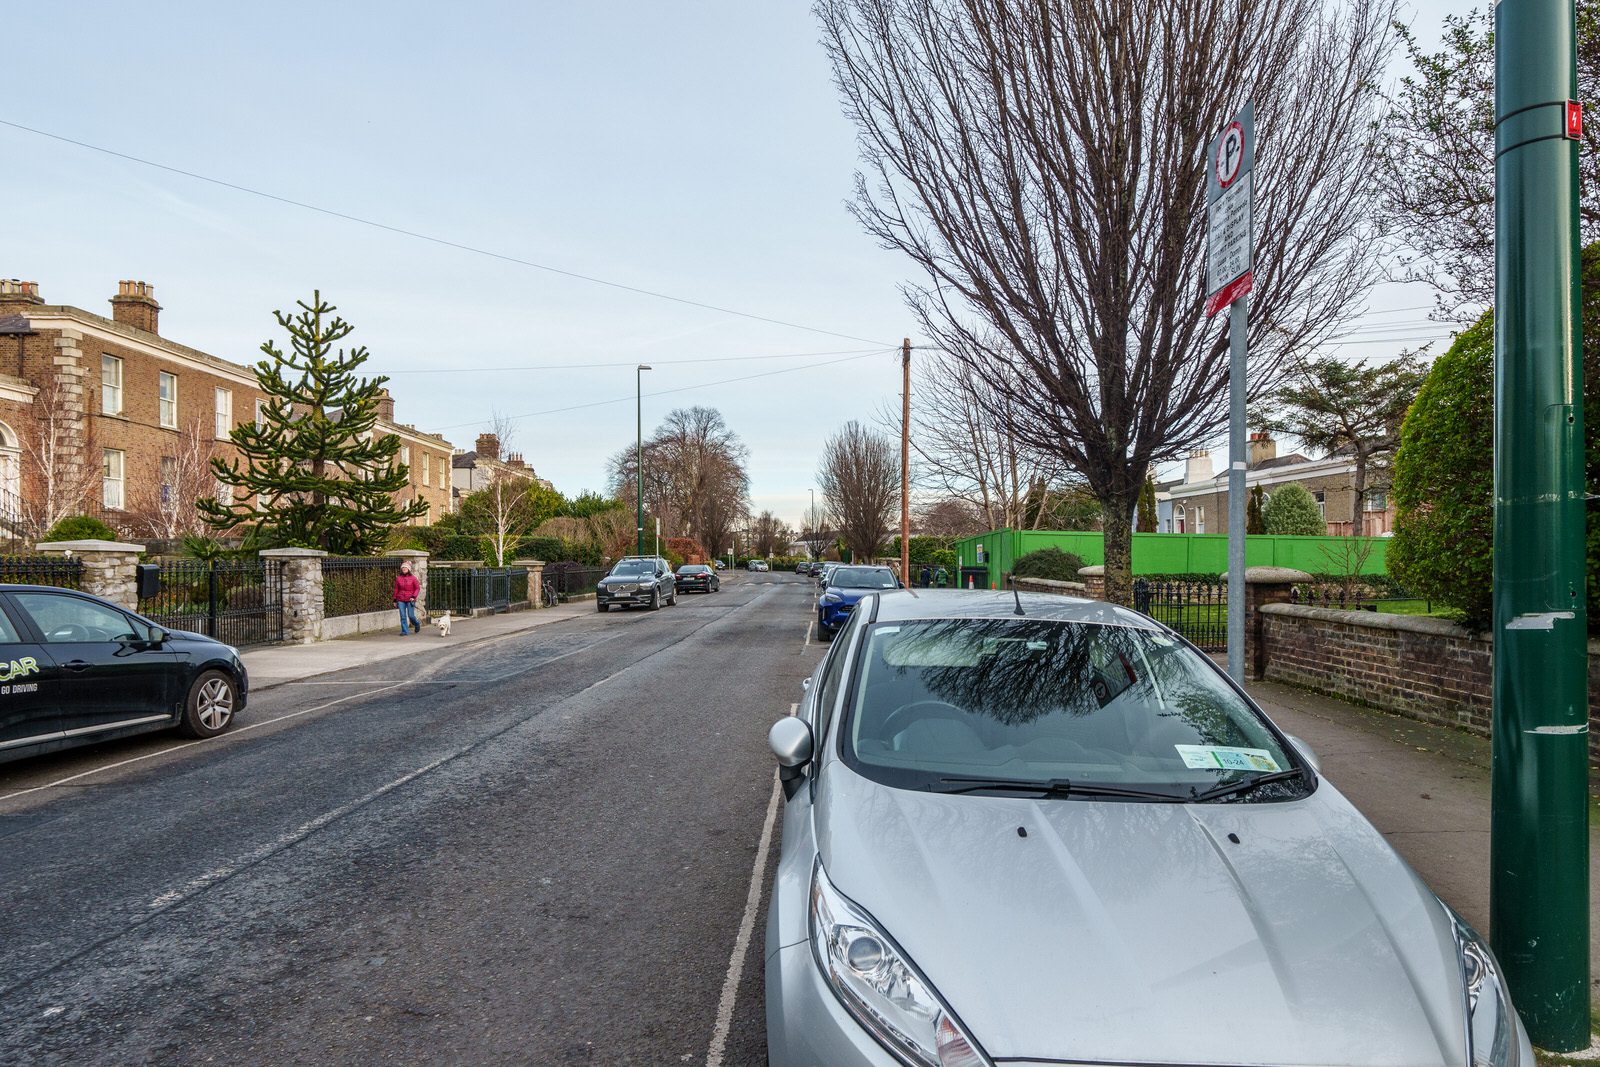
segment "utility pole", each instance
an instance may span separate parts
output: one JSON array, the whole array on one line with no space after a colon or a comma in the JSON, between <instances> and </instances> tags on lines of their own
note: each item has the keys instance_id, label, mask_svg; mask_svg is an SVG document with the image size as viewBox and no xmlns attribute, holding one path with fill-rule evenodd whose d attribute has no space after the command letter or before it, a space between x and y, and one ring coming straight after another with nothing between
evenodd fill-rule
<instances>
[{"instance_id":1,"label":"utility pole","mask_svg":"<svg viewBox=\"0 0 1600 1067\"><path fill-rule=\"evenodd\" d=\"M639 364L636 368L636 471L637 476L636 497L636 532L637 536L636 555L643 556L644 538L643 513L642 417L642 373L652 369L651 365Z\"/></svg>"},{"instance_id":2,"label":"utility pole","mask_svg":"<svg viewBox=\"0 0 1600 1067\"><path fill-rule=\"evenodd\" d=\"M909 559L909 435L910 413L910 371L911 343L909 338L904 338L902 348L903 389L901 458L902 464L900 581L910 587Z\"/></svg>"},{"instance_id":3,"label":"utility pole","mask_svg":"<svg viewBox=\"0 0 1600 1067\"><path fill-rule=\"evenodd\" d=\"M1490 931L1510 992L1534 1044L1558 1053L1585 1048L1590 1042L1585 527L1585 500L1577 193L1582 111L1576 100L1575 15L1573 0L1503 0L1495 5L1496 239L1493 606L1494 624L1492 749Z\"/></svg>"}]
</instances>

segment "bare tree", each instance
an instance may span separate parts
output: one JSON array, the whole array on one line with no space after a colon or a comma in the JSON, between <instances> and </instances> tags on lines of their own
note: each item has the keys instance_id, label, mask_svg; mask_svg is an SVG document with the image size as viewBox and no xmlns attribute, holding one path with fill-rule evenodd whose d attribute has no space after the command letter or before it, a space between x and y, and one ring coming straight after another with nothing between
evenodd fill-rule
<instances>
[{"instance_id":1,"label":"bare tree","mask_svg":"<svg viewBox=\"0 0 1600 1067\"><path fill-rule=\"evenodd\" d=\"M921 535L948 538L961 538L984 532L992 528L968 500L950 497L925 504L914 519L914 533Z\"/></svg>"},{"instance_id":2,"label":"bare tree","mask_svg":"<svg viewBox=\"0 0 1600 1067\"><path fill-rule=\"evenodd\" d=\"M825 505L812 503L807 509L803 519L803 527L798 538L805 544L812 559L819 561L835 538Z\"/></svg>"},{"instance_id":3,"label":"bare tree","mask_svg":"<svg viewBox=\"0 0 1600 1067\"><path fill-rule=\"evenodd\" d=\"M789 532L783 523L769 510L764 510L752 521L751 532L753 540L754 552L757 556L770 557L781 554L787 548L789 541Z\"/></svg>"},{"instance_id":4,"label":"bare tree","mask_svg":"<svg viewBox=\"0 0 1600 1067\"><path fill-rule=\"evenodd\" d=\"M1226 421L1226 326L1202 316L1207 142L1249 95L1257 115L1255 276L1251 324L1252 390L1269 389L1279 378L1285 353L1310 348L1333 332L1377 277L1364 194L1371 167L1376 91L1390 47L1390 0L1155 0L817 0L816 7L847 115L858 125L866 175L858 176L854 213L872 236L907 255L927 276L907 293L926 335L994 383L991 414L1013 418L1020 440L1082 474L1105 511L1107 595L1127 601L1133 512L1147 469L1214 438Z\"/></svg>"},{"instance_id":5,"label":"bare tree","mask_svg":"<svg viewBox=\"0 0 1600 1067\"><path fill-rule=\"evenodd\" d=\"M818 483L830 520L856 559L866 560L876 556L888 535L899 502L900 466L898 451L889 439L852 420L826 441L817 475Z\"/></svg>"},{"instance_id":6,"label":"bare tree","mask_svg":"<svg viewBox=\"0 0 1600 1067\"><path fill-rule=\"evenodd\" d=\"M207 532L209 528L197 504L202 499L216 497L220 486L210 465L217 454L216 443L203 419L196 417L172 439L170 454L159 457L158 476L155 485L146 482L135 485L130 495L129 508L135 528L145 536L171 540Z\"/></svg>"},{"instance_id":7,"label":"bare tree","mask_svg":"<svg viewBox=\"0 0 1600 1067\"><path fill-rule=\"evenodd\" d=\"M97 510L104 478L92 420L69 410L61 380L55 375L47 377L29 408L28 419L19 431L22 465L20 515L28 536L39 537L63 517Z\"/></svg>"},{"instance_id":8,"label":"bare tree","mask_svg":"<svg viewBox=\"0 0 1600 1067\"><path fill-rule=\"evenodd\" d=\"M742 522L747 509L749 481L746 466L749 451L716 409L700 406L672 410L643 445L645 507L662 522L663 536L687 536L699 541L709 554L718 555L730 544L734 530ZM637 495L638 455L631 445L615 454L609 462L611 491L632 509Z\"/></svg>"},{"instance_id":9,"label":"bare tree","mask_svg":"<svg viewBox=\"0 0 1600 1067\"><path fill-rule=\"evenodd\" d=\"M486 560L496 566L505 566L519 544L550 516L550 509L540 497L548 493L532 476L495 465L483 463L485 485L461 499L460 509L464 521L478 532L486 548ZM502 455L507 455L517 432L516 421L496 410L489 421L489 431L498 439Z\"/></svg>"},{"instance_id":10,"label":"bare tree","mask_svg":"<svg viewBox=\"0 0 1600 1067\"><path fill-rule=\"evenodd\" d=\"M913 358L912 424L913 477L919 488L940 498L968 502L981 516L983 529L1034 529L1047 511L1039 507L1028 508L1030 493L1039 485L1048 485L1065 474L1061 459L1026 442L1016 423L1015 409L1005 403L991 374L979 371L979 364L994 364L993 354L977 353L970 361L943 350L925 350ZM878 422L898 435L900 410L881 412Z\"/></svg>"}]
</instances>

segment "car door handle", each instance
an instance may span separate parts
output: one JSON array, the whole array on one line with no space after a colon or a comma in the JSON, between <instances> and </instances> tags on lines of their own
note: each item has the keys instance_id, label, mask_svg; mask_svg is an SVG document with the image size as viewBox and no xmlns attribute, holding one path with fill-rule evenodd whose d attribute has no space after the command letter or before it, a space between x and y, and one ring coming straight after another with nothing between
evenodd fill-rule
<instances>
[{"instance_id":1,"label":"car door handle","mask_svg":"<svg viewBox=\"0 0 1600 1067\"><path fill-rule=\"evenodd\" d=\"M60 664L64 669L75 672L81 672L90 668L94 665L88 661L77 659Z\"/></svg>"}]
</instances>

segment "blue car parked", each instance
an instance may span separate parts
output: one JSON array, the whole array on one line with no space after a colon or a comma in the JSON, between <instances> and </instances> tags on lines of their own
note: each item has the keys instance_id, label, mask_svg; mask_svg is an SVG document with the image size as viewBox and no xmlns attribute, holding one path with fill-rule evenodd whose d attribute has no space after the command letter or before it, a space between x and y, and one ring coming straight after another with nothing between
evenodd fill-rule
<instances>
[{"instance_id":1,"label":"blue car parked","mask_svg":"<svg viewBox=\"0 0 1600 1067\"><path fill-rule=\"evenodd\" d=\"M871 592L898 589L899 584L889 567L836 565L827 579L827 583L818 601L817 612L818 635L829 641L846 622L853 607L861 598Z\"/></svg>"}]
</instances>

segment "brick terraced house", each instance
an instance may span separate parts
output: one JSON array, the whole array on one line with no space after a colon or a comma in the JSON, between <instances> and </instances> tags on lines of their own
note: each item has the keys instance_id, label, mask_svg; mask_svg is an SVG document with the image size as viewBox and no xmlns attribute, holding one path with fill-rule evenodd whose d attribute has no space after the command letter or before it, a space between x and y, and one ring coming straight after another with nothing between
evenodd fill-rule
<instances>
[{"instance_id":1,"label":"brick terraced house","mask_svg":"<svg viewBox=\"0 0 1600 1067\"><path fill-rule=\"evenodd\" d=\"M1385 536L1393 531L1395 510L1383 486L1373 487L1371 479L1362 508L1361 530L1353 532L1350 518L1355 500L1353 459L1339 454L1315 460L1298 453L1278 456L1276 440L1264 432L1252 433L1248 442L1246 484L1248 490L1260 485L1267 499L1276 488L1297 483L1311 492L1324 516L1328 535L1343 535L1355 532L1369 536ZM1228 532L1228 500L1227 471L1214 475L1210 453L1198 453L1188 458L1183 482L1164 486L1170 509L1162 508L1161 532L1222 534Z\"/></svg>"},{"instance_id":2,"label":"brick terraced house","mask_svg":"<svg viewBox=\"0 0 1600 1067\"><path fill-rule=\"evenodd\" d=\"M162 337L153 285L140 281L120 281L109 318L75 306L45 303L37 282L0 279L0 520L35 537L45 516L86 511L98 514L127 535L141 535L151 515L177 492L185 455L200 451L229 459L236 454L227 436L235 425L254 418L264 398L251 368ZM432 515L448 509L450 442L394 422L393 401L387 399L378 426L401 437L403 455L412 455L411 488L401 496L428 499ZM57 502L77 500L63 512Z\"/></svg>"}]
</instances>

